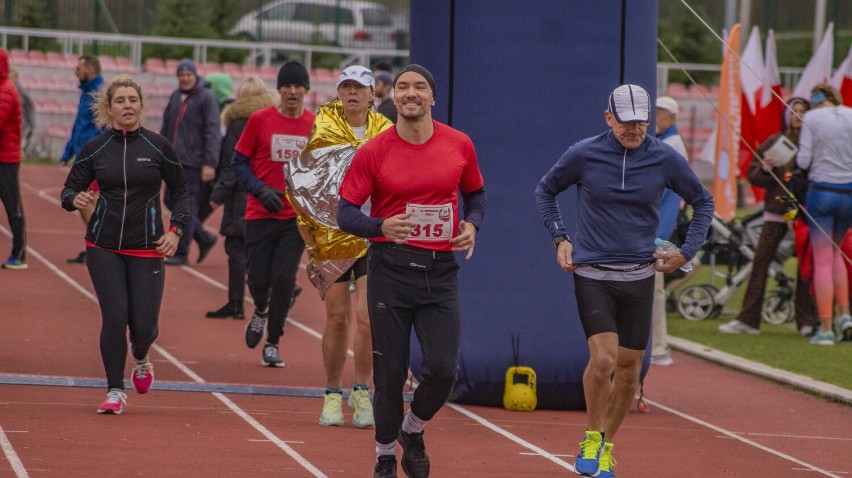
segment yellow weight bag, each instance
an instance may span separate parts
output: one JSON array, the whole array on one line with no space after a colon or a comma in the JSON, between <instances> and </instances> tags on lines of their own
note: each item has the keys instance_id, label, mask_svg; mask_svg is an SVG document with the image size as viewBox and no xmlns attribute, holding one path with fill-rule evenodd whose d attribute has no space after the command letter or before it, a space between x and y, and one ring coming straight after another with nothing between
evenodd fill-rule
<instances>
[{"instance_id":1,"label":"yellow weight bag","mask_svg":"<svg viewBox=\"0 0 852 478\"><path fill-rule=\"evenodd\" d=\"M507 369L505 380L505 388L503 400L504 409L515 411L533 411L536 407L537 403L536 386L536 373L532 368L525 366L514 366Z\"/></svg>"}]
</instances>

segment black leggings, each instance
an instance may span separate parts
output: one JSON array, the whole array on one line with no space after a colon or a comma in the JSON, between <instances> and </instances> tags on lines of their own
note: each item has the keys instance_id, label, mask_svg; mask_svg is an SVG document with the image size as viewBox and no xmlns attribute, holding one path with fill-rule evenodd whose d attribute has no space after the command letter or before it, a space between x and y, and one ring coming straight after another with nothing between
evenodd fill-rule
<instances>
[{"instance_id":1,"label":"black leggings","mask_svg":"<svg viewBox=\"0 0 852 478\"><path fill-rule=\"evenodd\" d=\"M286 220L270 219L246 220L246 235L248 287L256 307L261 310L268 308L267 339L268 343L277 345L284 332L284 323L292 301L296 277L304 247L304 242L299 232L295 218Z\"/></svg>"},{"instance_id":2,"label":"black leggings","mask_svg":"<svg viewBox=\"0 0 852 478\"><path fill-rule=\"evenodd\" d=\"M441 257L433 262L429 271L407 269L403 265L413 261L400 255L396 246L386 246L376 243L370 249L368 302L372 336L374 379L375 387L374 410L376 425L375 436L377 442L386 444L396 441L403 418L403 390L409 367L411 330L413 326L422 354L421 374L423 378L415 392L410 408L417 417L429 421L446 402L456 381L461 337L461 313L457 274L459 267L452 253L444 252Z\"/></svg>"},{"instance_id":3,"label":"black leggings","mask_svg":"<svg viewBox=\"0 0 852 478\"><path fill-rule=\"evenodd\" d=\"M619 346L633 350L646 350L651 330L655 276L633 281L610 281L585 278L574 273L575 293L579 315L587 338L600 333L611 332L618 334Z\"/></svg>"},{"instance_id":4,"label":"black leggings","mask_svg":"<svg viewBox=\"0 0 852 478\"><path fill-rule=\"evenodd\" d=\"M19 171L20 167L20 163L0 163L0 198L5 208L13 238L11 257L25 262L26 256L26 238L25 221L20 193Z\"/></svg>"},{"instance_id":5,"label":"black leggings","mask_svg":"<svg viewBox=\"0 0 852 478\"><path fill-rule=\"evenodd\" d=\"M86 263L100 304L102 316L102 325L100 337L100 348L109 388L124 388L123 382L127 351L126 331L129 327L131 348L135 359L144 359L158 335L158 317L164 289L164 262L162 258L146 258L124 255L106 249L87 247Z\"/></svg>"}]
</instances>

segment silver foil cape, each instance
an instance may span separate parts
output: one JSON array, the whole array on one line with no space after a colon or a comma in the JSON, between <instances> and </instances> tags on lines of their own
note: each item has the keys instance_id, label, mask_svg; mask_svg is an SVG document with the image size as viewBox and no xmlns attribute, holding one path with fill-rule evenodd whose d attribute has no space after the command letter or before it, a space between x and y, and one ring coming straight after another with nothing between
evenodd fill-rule
<instances>
[{"instance_id":1,"label":"silver foil cape","mask_svg":"<svg viewBox=\"0 0 852 478\"><path fill-rule=\"evenodd\" d=\"M336 100L320 107L308 145L301 155L285 165L285 177L288 183L287 196L298 214L297 221L310 260L307 269L308 276L323 298L330 286L360 258L367 254L368 241L339 230L336 217L340 186L358 148L364 141L358 139L346 121L340 101ZM368 116L366 138L370 139L393 124L383 116L370 110Z\"/></svg>"}]
</instances>

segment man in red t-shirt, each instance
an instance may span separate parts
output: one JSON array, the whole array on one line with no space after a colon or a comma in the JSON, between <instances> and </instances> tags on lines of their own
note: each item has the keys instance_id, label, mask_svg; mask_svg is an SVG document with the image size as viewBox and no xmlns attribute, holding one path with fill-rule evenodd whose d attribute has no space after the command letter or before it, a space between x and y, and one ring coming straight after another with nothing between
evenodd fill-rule
<instances>
[{"instance_id":1,"label":"man in red t-shirt","mask_svg":"<svg viewBox=\"0 0 852 478\"><path fill-rule=\"evenodd\" d=\"M246 208L246 236L248 284L256 309L245 331L246 344L251 348L258 346L267 328L267 340L263 350L263 364L267 366L284 367L278 348L278 342L283 334L284 322L292 302L296 275L305 245L296 225L296 214L291 205L283 198L286 185L284 177L284 165L301 154L308 141L315 117L313 113L304 109L304 98L310 87L308 72L302 64L291 60L280 68L277 83L281 99L279 104L259 110L251 115L237 144L232 162L232 170L249 192Z\"/></svg>"},{"instance_id":2,"label":"man in red t-shirt","mask_svg":"<svg viewBox=\"0 0 852 478\"><path fill-rule=\"evenodd\" d=\"M431 118L431 109L435 102L435 84L431 74L420 65L412 64L401 69L394 79L395 104L398 111L398 123L363 145L356 154L341 186L338 210L338 224L342 230L371 240L368 303L372 331L375 393L374 402L377 460L373 478L397 478L396 441L402 445L402 467L407 477L428 477L430 465L423 441L423 427L447 401L455 383L460 344L461 318L457 272L459 267L453 251L465 251L467 260L472 256L477 232L484 217L487 203L482 179L472 141L464 134ZM408 412L404 414L402 392L407 376L409 360L409 339L412 326L416 329L423 357L421 381ZM464 220L458 220L459 190L464 200ZM359 210L369 198L371 202L370 217Z\"/></svg>"}]
</instances>

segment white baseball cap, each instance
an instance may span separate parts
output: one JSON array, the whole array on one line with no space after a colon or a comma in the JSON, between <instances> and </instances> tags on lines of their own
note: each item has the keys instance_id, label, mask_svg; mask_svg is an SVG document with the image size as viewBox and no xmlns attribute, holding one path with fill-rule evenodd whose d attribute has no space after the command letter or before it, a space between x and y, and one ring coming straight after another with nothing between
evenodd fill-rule
<instances>
[{"instance_id":1,"label":"white baseball cap","mask_svg":"<svg viewBox=\"0 0 852 478\"><path fill-rule=\"evenodd\" d=\"M679 113L679 106L677 102L673 98L666 96L662 96L657 98L656 103L656 107L667 111L676 115Z\"/></svg>"},{"instance_id":2,"label":"white baseball cap","mask_svg":"<svg viewBox=\"0 0 852 478\"><path fill-rule=\"evenodd\" d=\"M358 65L354 65L343 70L338 79L336 86L340 86L345 81L352 80L362 85L375 88L375 81L372 71L365 67Z\"/></svg>"},{"instance_id":3,"label":"white baseball cap","mask_svg":"<svg viewBox=\"0 0 852 478\"><path fill-rule=\"evenodd\" d=\"M640 122L648 122L650 117L650 98L647 92L640 86L629 84L625 84L616 88L610 95L607 110L614 114L615 118L619 123Z\"/></svg>"}]
</instances>

